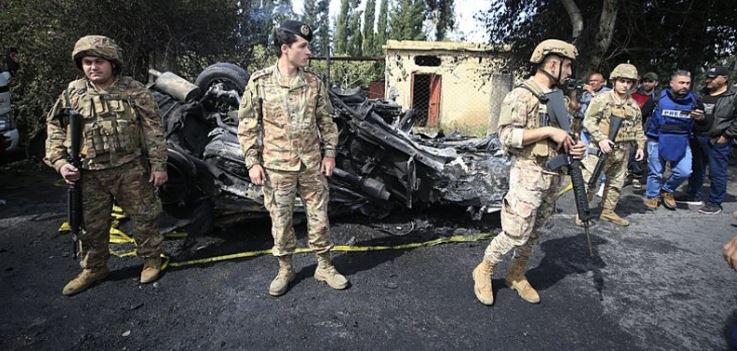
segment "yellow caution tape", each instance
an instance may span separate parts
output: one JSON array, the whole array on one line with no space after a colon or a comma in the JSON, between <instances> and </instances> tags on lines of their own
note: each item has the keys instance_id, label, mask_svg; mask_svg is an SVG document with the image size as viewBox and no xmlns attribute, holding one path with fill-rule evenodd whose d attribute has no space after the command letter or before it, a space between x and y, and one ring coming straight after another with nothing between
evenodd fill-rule
<instances>
[{"instance_id":1,"label":"yellow caution tape","mask_svg":"<svg viewBox=\"0 0 737 351\"><path fill-rule=\"evenodd\" d=\"M566 187L565 187L559 192L558 196L561 196L567 192L571 190L572 190L573 187L572 182L569 181Z\"/></svg>"},{"instance_id":2,"label":"yellow caution tape","mask_svg":"<svg viewBox=\"0 0 737 351\"><path fill-rule=\"evenodd\" d=\"M480 233L469 235L458 235L447 237L442 237L427 241L385 246L369 246L335 245L331 251L340 252L362 252L396 250L407 250L424 247L429 247L443 244L456 243L474 242L493 238L497 234L491 233ZM249 258L273 254L271 249L248 251L225 255L177 262L172 262L169 258L162 254L162 256L165 260L162 266L162 270L169 268L167 267L177 268L187 266L202 264L206 264L236 259ZM135 244L135 240L130 236L118 228L120 219L126 218L119 206L114 206L110 231L110 243L115 244ZM121 250L110 250L110 254L120 257L131 257L136 256L136 248ZM179 239L188 237L187 232L172 232L163 234L165 238L172 239ZM70 227L68 222L63 222L59 228L59 232L70 232ZM295 250L295 254L309 253L314 250L302 247ZM564 192L570 190L570 186Z\"/></svg>"},{"instance_id":3,"label":"yellow caution tape","mask_svg":"<svg viewBox=\"0 0 737 351\"><path fill-rule=\"evenodd\" d=\"M125 233L116 227L115 226L111 226L110 231L110 237L109 241L110 243L119 244L134 243L134 239L129 236Z\"/></svg>"},{"instance_id":4,"label":"yellow caution tape","mask_svg":"<svg viewBox=\"0 0 737 351\"><path fill-rule=\"evenodd\" d=\"M406 250L424 247L428 247L450 243L455 243L474 242L493 238L497 234L489 233L482 233L470 235L459 235L448 237L443 237L428 241L411 243L389 246L365 246L337 245L333 247L331 251L340 252L365 252L376 251L399 250ZM169 267L176 268L187 266L212 263L229 260L256 257L264 255L268 255L272 253L271 249L250 251L231 254L213 257L175 262L166 261L162 268L165 269ZM295 252L297 254L313 252L311 248L297 248Z\"/></svg>"}]
</instances>

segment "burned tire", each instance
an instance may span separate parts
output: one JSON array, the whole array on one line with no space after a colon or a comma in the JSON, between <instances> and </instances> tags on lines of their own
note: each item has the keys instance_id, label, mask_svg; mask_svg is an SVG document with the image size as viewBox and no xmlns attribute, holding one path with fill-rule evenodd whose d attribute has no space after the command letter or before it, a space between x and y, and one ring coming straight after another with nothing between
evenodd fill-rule
<instances>
[{"instance_id":1,"label":"burned tire","mask_svg":"<svg viewBox=\"0 0 737 351\"><path fill-rule=\"evenodd\" d=\"M234 64L228 63L216 63L204 69L197 77L195 83L203 92L206 92L213 84L222 83L226 90L235 90L240 94L242 94L250 78L250 74L242 68Z\"/></svg>"}]
</instances>

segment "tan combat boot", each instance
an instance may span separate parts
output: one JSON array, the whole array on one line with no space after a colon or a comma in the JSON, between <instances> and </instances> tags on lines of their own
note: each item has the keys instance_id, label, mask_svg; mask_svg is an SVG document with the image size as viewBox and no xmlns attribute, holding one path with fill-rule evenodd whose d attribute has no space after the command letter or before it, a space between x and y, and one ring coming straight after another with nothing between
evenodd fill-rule
<instances>
[{"instance_id":1,"label":"tan combat boot","mask_svg":"<svg viewBox=\"0 0 737 351\"><path fill-rule=\"evenodd\" d=\"M540 298L538 293L529 283L523 273L527 265L527 260L513 259L506 277L505 282L508 287L514 290L516 290L520 297L527 302L536 304L540 302Z\"/></svg>"},{"instance_id":2,"label":"tan combat boot","mask_svg":"<svg viewBox=\"0 0 737 351\"><path fill-rule=\"evenodd\" d=\"M473 270L472 275L474 282L474 293L478 300L483 304L488 305L492 305L494 301L493 293L492 280L494 266L491 262L484 258L478 266Z\"/></svg>"},{"instance_id":3,"label":"tan combat boot","mask_svg":"<svg viewBox=\"0 0 737 351\"><path fill-rule=\"evenodd\" d=\"M314 278L319 281L325 281L331 288L339 290L344 289L348 286L348 280L343 275L338 272L332 263L330 257L330 252L319 254L317 254L317 258L318 264L314 274Z\"/></svg>"},{"instance_id":4,"label":"tan combat boot","mask_svg":"<svg viewBox=\"0 0 737 351\"><path fill-rule=\"evenodd\" d=\"M659 200L656 196L655 198L647 198L645 202L645 205L646 209L651 210L656 210L659 204Z\"/></svg>"},{"instance_id":5,"label":"tan combat boot","mask_svg":"<svg viewBox=\"0 0 737 351\"><path fill-rule=\"evenodd\" d=\"M605 209L603 209L601 214L599 218L600 218L600 220L606 221L622 226L627 226L630 224L629 221L623 218L616 214L613 210Z\"/></svg>"},{"instance_id":6,"label":"tan combat boot","mask_svg":"<svg viewBox=\"0 0 737 351\"><path fill-rule=\"evenodd\" d=\"M273 280L270 285L269 290L269 294L273 296L279 296L284 294L288 289L290 281L291 282L295 279L296 275L293 269L292 260L292 256L290 255L278 257L279 265L279 269L277 275Z\"/></svg>"},{"instance_id":7,"label":"tan combat boot","mask_svg":"<svg viewBox=\"0 0 737 351\"><path fill-rule=\"evenodd\" d=\"M63 289L62 294L68 296L76 294L86 289L96 282L105 279L109 275L109 271L106 267L94 270L88 269L83 269L77 276L67 283Z\"/></svg>"},{"instance_id":8,"label":"tan combat boot","mask_svg":"<svg viewBox=\"0 0 737 351\"><path fill-rule=\"evenodd\" d=\"M161 271L161 257L149 257L144 259L143 268L140 275L140 283L149 283L153 282L157 280Z\"/></svg>"},{"instance_id":9,"label":"tan combat boot","mask_svg":"<svg viewBox=\"0 0 737 351\"><path fill-rule=\"evenodd\" d=\"M671 210L675 210L677 205L676 201L672 193L666 192L664 191L661 193L662 197L663 206Z\"/></svg>"}]
</instances>

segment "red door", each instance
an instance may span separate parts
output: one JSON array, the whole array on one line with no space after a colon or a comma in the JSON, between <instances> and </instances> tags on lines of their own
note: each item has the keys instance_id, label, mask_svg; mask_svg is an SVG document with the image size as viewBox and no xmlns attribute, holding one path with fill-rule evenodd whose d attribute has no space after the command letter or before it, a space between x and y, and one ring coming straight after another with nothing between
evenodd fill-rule
<instances>
[{"instance_id":1,"label":"red door","mask_svg":"<svg viewBox=\"0 0 737 351\"><path fill-rule=\"evenodd\" d=\"M428 109L428 114L427 127L437 127L439 124L440 109L441 95L441 87L442 75L432 74L430 78L430 93Z\"/></svg>"}]
</instances>

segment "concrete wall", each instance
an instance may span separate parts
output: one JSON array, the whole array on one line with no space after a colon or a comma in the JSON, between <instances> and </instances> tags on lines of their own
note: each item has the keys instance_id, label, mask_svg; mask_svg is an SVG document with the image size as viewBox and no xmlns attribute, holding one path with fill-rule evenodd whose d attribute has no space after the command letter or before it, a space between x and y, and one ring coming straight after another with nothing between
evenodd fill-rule
<instances>
[{"instance_id":1,"label":"concrete wall","mask_svg":"<svg viewBox=\"0 0 737 351\"><path fill-rule=\"evenodd\" d=\"M493 94L495 87L506 87L512 83L506 81L510 76L495 72L494 67L500 66L501 60L493 55L492 50L478 44L411 42L394 42L390 41L386 47L386 98L392 98L403 107L408 109L412 107L412 74L437 74L442 76L439 127L447 132L458 130L466 134L485 135L492 124L492 100L497 94ZM415 56L437 56L440 60L440 66L434 67L417 65L414 60Z\"/></svg>"}]
</instances>

